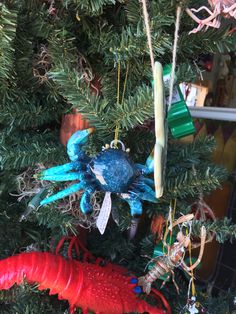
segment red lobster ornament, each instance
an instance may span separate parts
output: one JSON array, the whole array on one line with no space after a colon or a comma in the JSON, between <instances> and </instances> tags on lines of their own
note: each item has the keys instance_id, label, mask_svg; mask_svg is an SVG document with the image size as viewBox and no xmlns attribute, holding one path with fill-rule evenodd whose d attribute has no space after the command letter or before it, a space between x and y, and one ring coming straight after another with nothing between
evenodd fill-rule
<instances>
[{"instance_id":1,"label":"red lobster ornament","mask_svg":"<svg viewBox=\"0 0 236 314\"><path fill-rule=\"evenodd\" d=\"M61 239L56 249L56 254L45 252L33 252L23 253L4 259L0 261L0 290L8 289L15 284L21 284L25 280L29 283L39 283L38 290L50 289L50 294L58 294L59 299L69 300L70 308L70 313L74 313L76 307L82 308L84 314L91 310L97 314L119 314L133 312L156 314L171 314L169 305L161 293L154 289L153 292L156 298L164 304L165 310L162 309L162 305L154 306L150 305L144 300L138 298L137 294L141 292L141 288L137 285L138 281L137 278L125 275L126 269L110 263L104 266L100 266L101 259L96 260L91 254L76 237L70 238L66 237ZM69 261L60 255L59 251L65 240L71 240L68 250ZM74 245L78 256L80 255L80 248L84 250L83 262L72 259L72 248ZM93 261L94 263L88 262Z\"/></svg>"}]
</instances>

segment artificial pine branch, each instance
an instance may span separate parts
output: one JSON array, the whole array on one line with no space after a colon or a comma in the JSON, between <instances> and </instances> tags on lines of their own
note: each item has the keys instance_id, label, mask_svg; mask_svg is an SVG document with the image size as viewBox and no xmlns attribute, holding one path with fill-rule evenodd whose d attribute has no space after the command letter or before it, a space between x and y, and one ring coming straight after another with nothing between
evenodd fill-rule
<instances>
[{"instance_id":1,"label":"artificial pine branch","mask_svg":"<svg viewBox=\"0 0 236 314\"><path fill-rule=\"evenodd\" d=\"M1 152L1 164L2 168L6 170L15 169L20 169L29 167L39 163L45 164L50 160L57 160L58 163L62 163L65 162L66 154L64 148L58 141L58 133L56 132L33 134L29 132L27 134L23 133L19 137L19 134L11 134L11 139L7 139L7 134L2 134L3 140L0 152Z\"/></svg>"},{"instance_id":2,"label":"artificial pine branch","mask_svg":"<svg viewBox=\"0 0 236 314\"><path fill-rule=\"evenodd\" d=\"M12 97L11 101L6 101L4 105L4 109L0 117L0 122L5 126L5 130L8 133L17 128L25 130L29 128L34 129L38 128L38 127L56 120L59 122L63 113L65 108L65 104L62 99L58 101L58 100L48 95L47 98L42 94L28 95L19 91L18 97ZM44 89L45 93L47 91Z\"/></svg>"},{"instance_id":3,"label":"artificial pine branch","mask_svg":"<svg viewBox=\"0 0 236 314\"><path fill-rule=\"evenodd\" d=\"M76 9L77 11L78 9L78 13L86 15L93 16L101 15L104 11L105 7L108 5L115 5L115 4L120 2L121 1L113 0L87 0L80 2L82 1L76 0L65 0L64 2L63 0L63 5L67 8L69 7L67 6L74 5Z\"/></svg>"},{"instance_id":4,"label":"artificial pine branch","mask_svg":"<svg viewBox=\"0 0 236 314\"><path fill-rule=\"evenodd\" d=\"M14 293L15 300L11 304L6 310L1 311L1 314L16 314L14 313L23 314L36 314L51 313L64 314L66 309L68 308L68 304L62 301L58 303L57 296L49 296L47 292L43 291L38 291L34 285L33 287L25 283L20 287L14 289L16 290ZM6 300L9 299L9 296L6 296Z\"/></svg>"},{"instance_id":5,"label":"artificial pine branch","mask_svg":"<svg viewBox=\"0 0 236 314\"><path fill-rule=\"evenodd\" d=\"M188 144L182 144L177 142L173 142L169 145L166 172L166 182L165 186L167 199L176 198L197 197L201 190L203 194L207 194L211 191L220 187L222 182L227 179L227 173L225 169L219 166L217 166L211 163L212 154L215 148L215 141L213 137L207 137L205 138L199 138Z\"/></svg>"},{"instance_id":6,"label":"artificial pine branch","mask_svg":"<svg viewBox=\"0 0 236 314\"><path fill-rule=\"evenodd\" d=\"M61 113L75 107L85 116L96 129L95 134L89 138L89 143L84 148L89 155L93 155L101 151L101 146L114 138L114 125L119 123L121 128L120 137L131 150L130 155L134 161L144 163L151 151L155 140L152 132L143 130L152 128L151 122L148 126L143 122L153 116L152 102L150 61L140 4L136 1L91 0L81 1L76 0L56 1L54 14L48 11L50 5L48 1L34 0L4 1L13 26L11 32L7 33L8 24L3 21L4 14L0 16L0 23L3 27L0 45L4 44L5 54L0 56L3 60L0 65L0 80L3 76L1 107L1 148L1 180L0 191L1 195L0 212L1 218L0 247L1 257L6 257L36 242L40 250L47 250L50 237L57 237L69 233L75 233L79 221L74 217L57 209L56 203L51 206L40 207L38 211L32 212L27 221L20 223L19 219L26 207L27 200L19 203L8 194L16 190L15 176L26 167L40 162L60 164L68 160L65 149L59 143L57 128ZM169 145L165 195L155 204L143 202L144 212L151 217L155 213L163 212L167 216L170 200L177 196L177 215L181 212L186 213L193 198L199 197L199 188L206 192L219 186L220 181L226 177L225 171L209 163L214 144L207 138L188 145L181 145L171 141ZM143 273L147 261L138 253L151 256L154 250L149 236L147 241L128 241L124 232L130 227L131 216L127 205L119 200L113 202L120 216L119 226L110 223L102 240L95 229L89 245L96 253L125 266L137 274ZM188 32L193 28L194 22L183 12L178 53L177 82L192 80L195 67L193 62L200 53L212 51L228 51L234 44L234 34L225 38L227 30L209 31L190 36ZM171 62L174 25L175 19L175 1L150 1L149 9L155 55L164 65ZM67 307L53 301L38 293L36 300L30 292L26 297L17 299L16 303L8 306L6 313L59 313ZM80 59L81 53L91 66L92 74L100 77L102 84L101 90L98 96L91 93L89 86L80 70ZM235 227L227 220L206 224L208 231L216 232L218 241L235 239ZM42 46L50 58L49 73L41 85L33 71ZM129 73L124 102L118 105L116 101L117 87L117 65L119 61L121 65L121 96L127 67L129 63ZM193 231L199 236L200 224L196 224ZM148 232L149 220L142 232ZM193 176L193 164L198 174ZM187 5L199 4L199 0ZM4 35L8 34L8 41Z\"/></svg>"},{"instance_id":7,"label":"artificial pine branch","mask_svg":"<svg viewBox=\"0 0 236 314\"><path fill-rule=\"evenodd\" d=\"M78 78L78 74L75 70L71 71L67 68L62 66L60 70L50 72L49 77L58 85L59 91L63 97L67 99L69 103L73 105L77 110L83 114L85 118L88 118L92 125L96 125L96 130L100 131L104 130L109 132L109 115L106 111L107 104L106 100L101 100L90 92L89 86L82 82Z\"/></svg>"},{"instance_id":8,"label":"artificial pine branch","mask_svg":"<svg viewBox=\"0 0 236 314\"><path fill-rule=\"evenodd\" d=\"M128 97L122 104L119 104L110 110L109 113L111 120L114 123L112 127L114 130L115 125L119 125L123 129L127 129L125 130L131 129L139 125L144 123L148 118L152 118L154 114L153 103L153 98L151 93L151 89L147 86L143 86L136 89L133 95Z\"/></svg>"},{"instance_id":9,"label":"artificial pine branch","mask_svg":"<svg viewBox=\"0 0 236 314\"><path fill-rule=\"evenodd\" d=\"M186 57L191 54L192 58L197 58L201 53L201 49L205 48L205 53L215 53L213 52L226 53L232 51L236 37L235 33L228 37L228 28L221 27L219 30L213 29L209 29L207 32L207 37L205 32L199 32L193 36L188 34L188 32L183 32L179 40L179 46L182 48L178 51L181 57Z\"/></svg>"},{"instance_id":10,"label":"artificial pine branch","mask_svg":"<svg viewBox=\"0 0 236 314\"><path fill-rule=\"evenodd\" d=\"M199 236L201 227L203 225L205 226L208 233L212 233L215 234L216 240L220 243L225 243L223 242L228 241L232 242L236 240L236 224L232 224L232 220L225 217L224 219L217 219L216 221L212 222L209 221L205 222L194 222L193 227L193 234Z\"/></svg>"},{"instance_id":11,"label":"artificial pine branch","mask_svg":"<svg viewBox=\"0 0 236 314\"><path fill-rule=\"evenodd\" d=\"M192 170L181 169L185 172L175 174L178 176L172 177L167 177L165 186L166 192L170 197L174 198L178 197L183 198L191 196L192 197L199 195L199 191L202 190L204 194L207 194L213 190L221 187L221 182L226 179L226 175L225 170L218 167L219 166L211 165L212 166L201 164L199 170L200 174L195 177Z\"/></svg>"},{"instance_id":12,"label":"artificial pine branch","mask_svg":"<svg viewBox=\"0 0 236 314\"><path fill-rule=\"evenodd\" d=\"M59 209L57 209L55 205L50 206L42 207L37 211L38 212L32 213L31 217L29 217L30 220L35 221L41 226L43 226L48 228L52 230L52 234L54 233L59 239L63 236L65 235L72 234L76 235L77 231L76 232L77 221L73 216L66 213L62 213Z\"/></svg>"},{"instance_id":13,"label":"artificial pine branch","mask_svg":"<svg viewBox=\"0 0 236 314\"><path fill-rule=\"evenodd\" d=\"M14 82L15 76L13 67L14 59L14 49L13 44L15 39L17 23L17 11L13 10L9 10L3 3L0 6L0 90L1 98L7 97L7 92L9 88L15 86Z\"/></svg>"},{"instance_id":14,"label":"artificial pine branch","mask_svg":"<svg viewBox=\"0 0 236 314\"><path fill-rule=\"evenodd\" d=\"M145 62L149 62L149 50L147 46L146 39L146 34L143 29L143 25L141 24L135 29L128 27L122 29L121 33L113 33L112 36L108 36L103 32L100 40L100 44L102 48L102 51L105 55L106 60L111 64L117 61L117 55L119 59L123 64L129 60L131 60L135 57L136 58L141 58ZM170 36L166 33L163 33L158 27L153 35L153 49L156 57L159 58L167 53L170 54L171 48L170 42L171 40ZM142 66L142 64L139 65Z\"/></svg>"}]
</instances>

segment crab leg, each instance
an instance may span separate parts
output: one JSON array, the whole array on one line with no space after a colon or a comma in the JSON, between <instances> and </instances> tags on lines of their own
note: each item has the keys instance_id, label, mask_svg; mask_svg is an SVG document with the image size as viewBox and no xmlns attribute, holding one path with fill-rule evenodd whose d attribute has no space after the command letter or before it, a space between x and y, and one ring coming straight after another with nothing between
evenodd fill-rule
<instances>
[{"instance_id":1,"label":"crab leg","mask_svg":"<svg viewBox=\"0 0 236 314\"><path fill-rule=\"evenodd\" d=\"M147 159L145 165L145 173L148 174L153 173L154 169L154 148L151 153Z\"/></svg>"},{"instance_id":2,"label":"crab leg","mask_svg":"<svg viewBox=\"0 0 236 314\"><path fill-rule=\"evenodd\" d=\"M143 177L139 180L142 182L152 187L154 187L154 180L153 180L149 178Z\"/></svg>"},{"instance_id":3,"label":"crab leg","mask_svg":"<svg viewBox=\"0 0 236 314\"><path fill-rule=\"evenodd\" d=\"M153 173L154 169L154 148L151 153L148 157L146 161L145 165L139 164L135 164L135 168L138 170L142 171L142 173L147 174Z\"/></svg>"},{"instance_id":4,"label":"crab leg","mask_svg":"<svg viewBox=\"0 0 236 314\"><path fill-rule=\"evenodd\" d=\"M134 188L132 192L139 196L141 199L156 203L157 201L156 194L155 196L155 191L149 186L144 183L140 182L142 183L138 183L134 184Z\"/></svg>"},{"instance_id":5,"label":"crab leg","mask_svg":"<svg viewBox=\"0 0 236 314\"><path fill-rule=\"evenodd\" d=\"M157 203L158 201L156 197L154 190L152 194L149 192L139 192L138 194L141 199L147 201L154 203Z\"/></svg>"},{"instance_id":6,"label":"crab leg","mask_svg":"<svg viewBox=\"0 0 236 314\"><path fill-rule=\"evenodd\" d=\"M72 173L67 173L51 175L45 175L41 177L42 180L53 181L66 181L81 180L81 178L82 174L78 172L70 172Z\"/></svg>"},{"instance_id":7,"label":"crab leg","mask_svg":"<svg viewBox=\"0 0 236 314\"><path fill-rule=\"evenodd\" d=\"M86 214L92 211L91 198L92 194L95 192L95 188L93 187L87 187L81 198L80 205L81 211L85 214Z\"/></svg>"},{"instance_id":8,"label":"crab leg","mask_svg":"<svg viewBox=\"0 0 236 314\"><path fill-rule=\"evenodd\" d=\"M82 150L81 152L80 146L84 145L87 141L87 139L88 135L92 133L95 130L92 128L88 128L90 129L82 130L83 131L80 130L74 133L70 138L67 144L67 152L69 157L71 161L77 161L81 159L86 157L85 153Z\"/></svg>"},{"instance_id":9,"label":"crab leg","mask_svg":"<svg viewBox=\"0 0 236 314\"><path fill-rule=\"evenodd\" d=\"M55 194L50 196L47 198L43 199L40 203L40 205L45 205L55 201L63 198L80 190L84 188L84 183L76 183L78 184L74 184L67 188Z\"/></svg>"},{"instance_id":10,"label":"crab leg","mask_svg":"<svg viewBox=\"0 0 236 314\"><path fill-rule=\"evenodd\" d=\"M136 195L132 195L124 193L123 193L119 196L123 199L129 204L131 213L132 216L137 215L141 215L142 213L142 206L141 202L137 196Z\"/></svg>"},{"instance_id":11,"label":"crab leg","mask_svg":"<svg viewBox=\"0 0 236 314\"><path fill-rule=\"evenodd\" d=\"M75 169L75 164L74 162L70 162L65 164L53 167L42 171L39 176L40 179L44 180L44 176L50 175L61 174L65 173L71 170Z\"/></svg>"}]
</instances>

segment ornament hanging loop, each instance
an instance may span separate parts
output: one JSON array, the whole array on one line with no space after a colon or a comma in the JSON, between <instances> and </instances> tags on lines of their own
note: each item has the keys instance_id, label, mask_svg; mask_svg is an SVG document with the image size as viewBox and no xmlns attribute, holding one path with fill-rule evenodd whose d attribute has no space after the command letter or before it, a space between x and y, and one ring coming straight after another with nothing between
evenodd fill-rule
<instances>
[{"instance_id":1,"label":"ornament hanging loop","mask_svg":"<svg viewBox=\"0 0 236 314\"><path fill-rule=\"evenodd\" d=\"M113 148L117 148L117 144L119 143L120 144L123 151L127 150L126 149L124 143L120 140L114 140L110 143L110 147Z\"/></svg>"}]
</instances>

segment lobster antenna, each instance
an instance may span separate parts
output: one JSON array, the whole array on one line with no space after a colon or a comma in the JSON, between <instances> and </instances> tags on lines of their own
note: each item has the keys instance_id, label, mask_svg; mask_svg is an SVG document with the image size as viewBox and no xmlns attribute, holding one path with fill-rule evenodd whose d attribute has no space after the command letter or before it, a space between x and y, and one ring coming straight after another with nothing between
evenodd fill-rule
<instances>
[{"instance_id":1,"label":"lobster antenna","mask_svg":"<svg viewBox=\"0 0 236 314\"><path fill-rule=\"evenodd\" d=\"M171 310L169 305L168 303L162 294L157 290L153 288L151 290L153 293L156 300L161 299L162 303L163 303L166 310L166 314L171 314Z\"/></svg>"}]
</instances>

